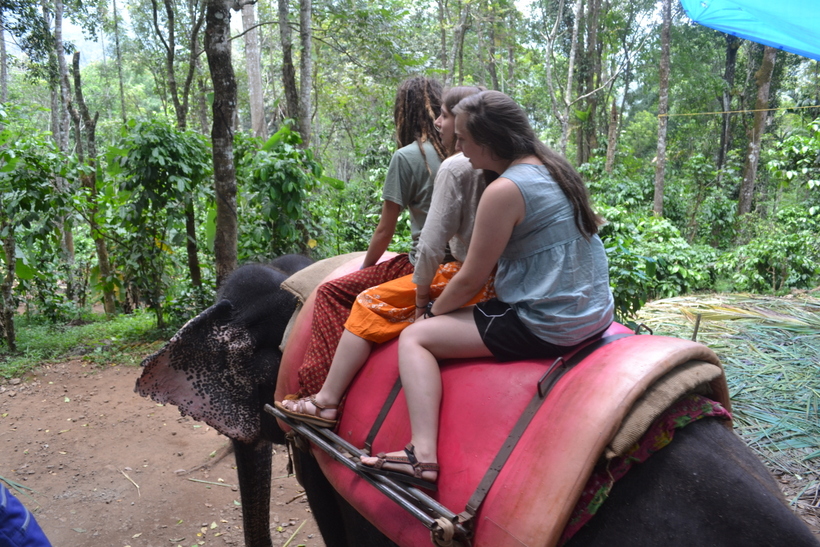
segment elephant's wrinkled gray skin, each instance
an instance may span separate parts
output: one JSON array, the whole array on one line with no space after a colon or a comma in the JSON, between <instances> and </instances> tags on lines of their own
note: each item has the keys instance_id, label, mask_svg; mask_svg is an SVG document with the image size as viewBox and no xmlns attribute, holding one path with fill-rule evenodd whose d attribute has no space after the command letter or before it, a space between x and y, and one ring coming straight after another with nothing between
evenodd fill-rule
<instances>
[{"instance_id":1,"label":"elephant's wrinkled gray skin","mask_svg":"<svg viewBox=\"0 0 820 547\"><path fill-rule=\"evenodd\" d=\"M271 442L284 443L284 435L270 415L263 411L264 404L272 401L281 356L278 346L296 301L278 286L290 273L310 263L303 257L286 256L273 262L274 267L257 265L240 268L226 281L218 303L187 323L164 348L144 361L145 371L137 383L137 391L158 401L176 404L182 412L207 423L233 439L240 484L246 547L271 547L269 530ZM808 528L790 512L768 471L743 442L714 419L706 418L678 431L673 442L619 480L596 517L567 543L567 547L597 547L640 546L689 547L693 545L820 547ZM373 527L333 490L312 457L297 449L294 455L313 512L327 547L376 547L396 545Z\"/></svg>"}]
</instances>

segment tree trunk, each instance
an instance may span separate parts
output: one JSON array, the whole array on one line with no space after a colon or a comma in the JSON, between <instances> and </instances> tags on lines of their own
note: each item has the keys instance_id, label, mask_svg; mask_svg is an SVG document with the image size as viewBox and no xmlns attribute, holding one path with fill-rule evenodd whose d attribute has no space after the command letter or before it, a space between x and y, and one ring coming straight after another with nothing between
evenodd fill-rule
<instances>
[{"instance_id":1,"label":"tree trunk","mask_svg":"<svg viewBox=\"0 0 820 547\"><path fill-rule=\"evenodd\" d=\"M605 168L606 173L611 175L613 171L617 143L618 127L619 119L616 99L613 98L609 121L606 159Z\"/></svg>"},{"instance_id":2,"label":"tree trunk","mask_svg":"<svg viewBox=\"0 0 820 547\"><path fill-rule=\"evenodd\" d=\"M576 8L574 14L574 19L571 46L571 50L569 56L569 64L567 74L567 81L563 101L563 112L559 118L561 119L562 129L560 147L562 155L566 156L570 128L569 126L571 106L572 102L570 98L572 94L572 83L574 78L574 74L577 46L580 21L583 13L583 0L576 0Z\"/></svg>"},{"instance_id":3,"label":"tree trunk","mask_svg":"<svg viewBox=\"0 0 820 547\"><path fill-rule=\"evenodd\" d=\"M448 66L447 45L447 17L446 6L444 0L437 0L439 22L440 54L440 58L441 68L445 70Z\"/></svg>"},{"instance_id":4,"label":"tree trunk","mask_svg":"<svg viewBox=\"0 0 820 547\"><path fill-rule=\"evenodd\" d=\"M164 4L166 16L166 25L167 39L159 25L158 10L157 0L151 0L154 28L155 32L165 51L165 76L171 100L174 106L177 127L184 130L186 126L186 120L187 114L183 109L180 101L174 67L175 63L175 56L177 47L176 43L175 24L175 13L173 0L164 0Z\"/></svg>"},{"instance_id":5,"label":"tree trunk","mask_svg":"<svg viewBox=\"0 0 820 547\"><path fill-rule=\"evenodd\" d=\"M498 25L497 18L495 12L488 9L488 26L489 30L487 60L486 64L487 70L490 76L491 89L496 90L501 90L499 83L496 62L496 50L495 46L496 40L496 28Z\"/></svg>"},{"instance_id":6,"label":"tree trunk","mask_svg":"<svg viewBox=\"0 0 820 547\"><path fill-rule=\"evenodd\" d=\"M6 103L8 98L8 72L7 55L5 43L5 20L2 12L0 9L0 103Z\"/></svg>"},{"instance_id":7,"label":"tree trunk","mask_svg":"<svg viewBox=\"0 0 820 547\"><path fill-rule=\"evenodd\" d=\"M585 69L583 73L584 80L581 84L581 95L591 94L585 101L587 114L586 119L579 125L578 134L577 165L581 165L589 161L592 151L598 146L597 135L597 93L592 93L601 82L600 73L601 68L600 55L597 36L601 0L589 0L586 21L587 45L584 60Z\"/></svg>"},{"instance_id":8,"label":"tree trunk","mask_svg":"<svg viewBox=\"0 0 820 547\"><path fill-rule=\"evenodd\" d=\"M17 352L16 343L16 336L14 322L14 317L16 310L13 295L13 287L15 279L16 259L16 245L13 226L9 224L4 214L0 214L0 232L5 234L2 239L3 248L6 259L2 279L0 283L0 319L2 323L3 333L9 352L13 353Z\"/></svg>"},{"instance_id":9,"label":"tree trunk","mask_svg":"<svg viewBox=\"0 0 820 547\"><path fill-rule=\"evenodd\" d=\"M301 52L300 75L299 122L301 136L303 141L302 147L308 148L311 140L311 130L312 103L311 96L313 75L312 52L312 0L300 0L300 42Z\"/></svg>"},{"instance_id":10,"label":"tree trunk","mask_svg":"<svg viewBox=\"0 0 820 547\"><path fill-rule=\"evenodd\" d=\"M458 85L455 78L457 62L462 58L463 40L467 27L467 23L470 13L470 4L466 5L459 3L460 8L459 21L454 31L453 41L449 58L449 64L445 76L445 86L451 86Z\"/></svg>"},{"instance_id":11,"label":"tree trunk","mask_svg":"<svg viewBox=\"0 0 820 547\"><path fill-rule=\"evenodd\" d=\"M191 22L189 37L189 55L187 73L181 90L176 78L176 53L178 46L176 39L175 0L164 0L167 38L159 24L157 0L151 0L154 30L165 51L165 69L168 88L174 107L177 128L184 131L187 127L187 121L192 83L196 71L198 55L197 44L200 30L204 20L204 14L198 2L189 3L188 17ZM190 279L194 287L201 287L201 273L198 256L198 250L193 200L193 196L189 196L185 204L186 226L186 248Z\"/></svg>"},{"instance_id":12,"label":"tree trunk","mask_svg":"<svg viewBox=\"0 0 820 547\"><path fill-rule=\"evenodd\" d=\"M54 45L59 77L60 101L58 120L59 120L59 127L55 135L55 140L61 152L67 153L69 146L69 115L68 110L71 99L71 93L64 47L62 36L63 0L54 0ZM75 254L73 234L70 222L64 216L56 219L56 225L60 238L61 255L66 269L66 298L73 302L75 298L75 287L74 270ZM67 183L61 176L55 176L54 183L57 191L62 193L67 192Z\"/></svg>"},{"instance_id":13,"label":"tree trunk","mask_svg":"<svg viewBox=\"0 0 820 547\"><path fill-rule=\"evenodd\" d=\"M255 5L249 4L242 7L242 16L244 36L245 54L249 83L249 94L252 132L254 136L266 141L268 136L265 117L264 100L261 73L261 59L258 29L256 25Z\"/></svg>"},{"instance_id":14,"label":"tree trunk","mask_svg":"<svg viewBox=\"0 0 820 547\"><path fill-rule=\"evenodd\" d=\"M289 23L289 15L288 0L278 0L278 6L280 39L282 50L282 59L283 85L286 102L287 117L293 120L295 130L300 131L299 122L300 118L299 113L299 102L292 51L292 32Z\"/></svg>"},{"instance_id":15,"label":"tree trunk","mask_svg":"<svg viewBox=\"0 0 820 547\"><path fill-rule=\"evenodd\" d=\"M507 47L507 71L506 88L502 91L513 96L516 88L515 84L516 48L513 40L511 40ZM508 32L513 35L516 35L515 31L516 27L515 22L515 11L510 9L508 14L509 20L507 26Z\"/></svg>"},{"instance_id":16,"label":"tree trunk","mask_svg":"<svg viewBox=\"0 0 820 547\"><path fill-rule=\"evenodd\" d=\"M720 143L716 165L719 174L723 169L728 151L731 147L731 116L730 112L734 85L737 53L741 43L741 39L732 35L726 34L726 55L724 75L724 88L721 99L722 111L723 109Z\"/></svg>"},{"instance_id":17,"label":"tree trunk","mask_svg":"<svg viewBox=\"0 0 820 547\"><path fill-rule=\"evenodd\" d=\"M122 68L122 60L120 47L119 22L116 0L112 0L113 6L114 33L115 37L115 42L118 76L119 91L121 107L121 117L124 124L126 123L127 119L124 95L124 90Z\"/></svg>"},{"instance_id":18,"label":"tree trunk","mask_svg":"<svg viewBox=\"0 0 820 547\"><path fill-rule=\"evenodd\" d=\"M207 134L211 125L208 114L207 93L205 78L201 76L198 80L197 107L198 118L200 126L200 130L203 134Z\"/></svg>"},{"instance_id":19,"label":"tree trunk","mask_svg":"<svg viewBox=\"0 0 820 547\"><path fill-rule=\"evenodd\" d=\"M663 208L664 184L666 155L666 143L668 119L668 97L671 19L672 0L663 0L662 10L663 14L663 20L661 34L661 57L659 75L659 108L658 113L659 121L654 190L653 211L656 216L663 216Z\"/></svg>"},{"instance_id":20,"label":"tree trunk","mask_svg":"<svg viewBox=\"0 0 820 547\"><path fill-rule=\"evenodd\" d=\"M212 135L216 208L216 224L215 249L217 288L221 285L230 273L237 267L237 241L236 176L234 161L232 122L236 110L237 86L231 60L230 25L231 11L227 0L208 0L207 5L205 37L204 44L214 90Z\"/></svg>"},{"instance_id":21,"label":"tree trunk","mask_svg":"<svg viewBox=\"0 0 820 547\"><path fill-rule=\"evenodd\" d=\"M83 97L79 62L81 53L75 52L73 58L73 68L75 99L79 112L77 117L78 143L84 143L87 154L86 163L92 169L81 176L82 185L89 189L89 211L88 220L91 234L97 254L100 276L103 288L103 304L106 315L113 316L116 312L112 270L105 240L97 219L99 208L97 201L97 155L95 131L99 112L92 118ZM80 129L80 115L84 131ZM85 161L80 153L80 162Z\"/></svg>"},{"instance_id":22,"label":"tree trunk","mask_svg":"<svg viewBox=\"0 0 820 547\"><path fill-rule=\"evenodd\" d=\"M754 121L749 140L738 202L738 217L751 211L757 170L760 154L760 145L767 123L770 86L776 57L776 49L766 45L760 67L755 76L758 89L755 106Z\"/></svg>"},{"instance_id":23,"label":"tree trunk","mask_svg":"<svg viewBox=\"0 0 820 547\"><path fill-rule=\"evenodd\" d=\"M196 222L194 206L192 199L188 199L185 205L186 231L186 246L188 266L191 278L191 282L194 287L201 287L202 283L201 276L201 271L198 256L198 249L196 235Z\"/></svg>"}]
</instances>

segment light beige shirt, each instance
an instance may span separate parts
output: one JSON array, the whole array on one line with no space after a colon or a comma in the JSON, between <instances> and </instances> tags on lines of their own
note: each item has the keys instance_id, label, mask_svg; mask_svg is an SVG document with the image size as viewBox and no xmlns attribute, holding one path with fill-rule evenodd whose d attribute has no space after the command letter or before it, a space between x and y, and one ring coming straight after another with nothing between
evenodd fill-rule
<instances>
[{"instance_id":1,"label":"light beige shirt","mask_svg":"<svg viewBox=\"0 0 820 547\"><path fill-rule=\"evenodd\" d=\"M486 186L482 171L474 170L469 161L461 152L443 161L435 179L430 208L418 242L413 282L419 286L429 286L446 253L446 246L449 241L451 255L457 260L463 262L466 258L468 248L473 230L476 212L480 197Z\"/></svg>"}]
</instances>

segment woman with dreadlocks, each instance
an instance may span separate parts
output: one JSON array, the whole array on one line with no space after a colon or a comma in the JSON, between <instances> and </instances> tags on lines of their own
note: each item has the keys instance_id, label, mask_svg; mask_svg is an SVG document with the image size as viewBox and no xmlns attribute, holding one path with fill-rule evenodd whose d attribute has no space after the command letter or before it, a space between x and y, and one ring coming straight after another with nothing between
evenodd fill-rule
<instances>
[{"instance_id":1,"label":"woman with dreadlocks","mask_svg":"<svg viewBox=\"0 0 820 547\"><path fill-rule=\"evenodd\" d=\"M384 185L381 217L371 240L360 270L320 285L316 293L309 346L299 371L300 396L307 396L318 392L324 382L351 307L359 293L368 288L413 273L419 235L426 219L433 190L433 183L442 160L447 156L446 151L434 123L440 113L442 88L439 82L423 77L414 77L403 82L397 92L394 109L394 119L399 148L391 159ZM410 211L412 242L410 253L399 254L394 258L377 263L391 242L400 213L406 208Z\"/></svg>"}]
</instances>

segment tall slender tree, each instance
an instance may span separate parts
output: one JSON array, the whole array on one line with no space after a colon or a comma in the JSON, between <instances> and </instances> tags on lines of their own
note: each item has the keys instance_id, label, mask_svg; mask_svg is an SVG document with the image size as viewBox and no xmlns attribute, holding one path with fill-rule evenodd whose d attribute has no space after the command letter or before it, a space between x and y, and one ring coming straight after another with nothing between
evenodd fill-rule
<instances>
[{"instance_id":1,"label":"tall slender tree","mask_svg":"<svg viewBox=\"0 0 820 547\"><path fill-rule=\"evenodd\" d=\"M162 19L157 0L151 0L154 31L165 53L165 71L169 93L174 107L177 129L186 130L192 85L196 71L199 52L199 36L205 17L204 4L199 0L188 0L186 4L187 12L187 37L188 55L184 80L180 89L176 74L178 69L176 57L179 46L177 42L177 18L176 11L178 3L173 0L163 0L165 29L162 28ZM202 283L196 229L196 221L193 195L185 202L186 226L186 247L188 267L192 285L199 288Z\"/></svg>"},{"instance_id":2,"label":"tall slender tree","mask_svg":"<svg viewBox=\"0 0 820 547\"><path fill-rule=\"evenodd\" d=\"M237 101L237 86L231 58L230 23L232 2L228 0L207 0L204 46L214 89L212 133L215 193L216 199L216 229L214 245L216 265L217 288L237 266L237 237L236 172L233 149L233 121L236 113Z\"/></svg>"},{"instance_id":3,"label":"tall slender tree","mask_svg":"<svg viewBox=\"0 0 820 547\"><path fill-rule=\"evenodd\" d=\"M247 4L242 9L243 35L244 39L245 55L249 84L250 111L251 117L251 127L253 135L266 141L268 135L265 114L264 99L261 72L261 60L259 40L259 33L256 21L256 4Z\"/></svg>"},{"instance_id":4,"label":"tall slender tree","mask_svg":"<svg viewBox=\"0 0 820 547\"><path fill-rule=\"evenodd\" d=\"M115 43L115 51L118 74L118 82L121 113L121 118L124 125L127 120L123 79L122 68L123 63L120 45L119 17L116 0L112 0L113 14L113 20Z\"/></svg>"},{"instance_id":5,"label":"tall slender tree","mask_svg":"<svg viewBox=\"0 0 820 547\"><path fill-rule=\"evenodd\" d=\"M2 9L0 9L0 103L5 103L8 99L8 64L5 40L5 17Z\"/></svg>"},{"instance_id":6,"label":"tall slender tree","mask_svg":"<svg viewBox=\"0 0 820 547\"><path fill-rule=\"evenodd\" d=\"M110 262L107 246L98 217L99 213L97 182L99 174L98 169L98 159L96 139L96 127L99 116L99 111L92 117L89 111L83 94L80 70L80 52L74 52L72 68L76 106L69 104L69 109L74 121L76 136L76 145L79 162L86 165L90 168L81 175L81 183L88 193L88 213L87 218L96 250L103 294L103 304L105 313L110 316L116 313L113 278L113 272Z\"/></svg>"},{"instance_id":7,"label":"tall slender tree","mask_svg":"<svg viewBox=\"0 0 820 547\"><path fill-rule=\"evenodd\" d=\"M311 97L313 84L312 41L312 0L300 0L300 80L299 103L299 123L302 140L302 146L306 148L310 146L312 129L312 102Z\"/></svg>"},{"instance_id":8,"label":"tall slender tree","mask_svg":"<svg viewBox=\"0 0 820 547\"><path fill-rule=\"evenodd\" d=\"M661 55L659 73L658 138L655 172L653 207L653 213L657 216L663 216L664 183L665 173L667 140L669 77L670 51L671 17L672 0L662 0Z\"/></svg>"},{"instance_id":9,"label":"tall slender tree","mask_svg":"<svg viewBox=\"0 0 820 547\"><path fill-rule=\"evenodd\" d=\"M732 99L734 92L737 52L742 42L741 38L725 33L726 50L724 74L724 87L720 98L722 110L722 118L720 140L720 145L717 158L716 166L719 172L723 169L728 152L731 147L731 109Z\"/></svg>"},{"instance_id":10,"label":"tall slender tree","mask_svg":"<svg viewBox=\"0 0 820 547\"><path fill-rule=\"evenodd\" d=\"M768 110L769 104L769 95L777 50L769 46L765 46L763 56L759 70L755 73L755 79L757 86L757 93L755 105L754 122L750 133L739 196L737 214L741 216L751 211L758 165L760 157L760 147L762 136L765 131L769 114Z\"/></svg>"}]
</instances>

